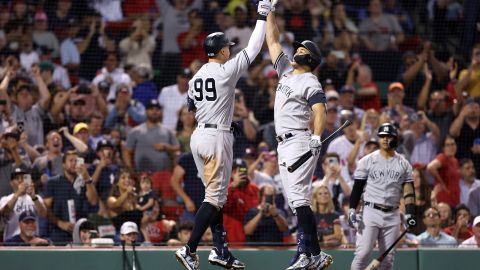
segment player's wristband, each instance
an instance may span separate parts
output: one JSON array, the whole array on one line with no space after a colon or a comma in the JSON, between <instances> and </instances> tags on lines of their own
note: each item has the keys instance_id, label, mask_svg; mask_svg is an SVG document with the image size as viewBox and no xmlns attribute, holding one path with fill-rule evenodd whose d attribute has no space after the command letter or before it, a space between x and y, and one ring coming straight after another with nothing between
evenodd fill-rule
<instances>
[{"instance_id":1,"label":"player's wristband","mask_svg":"<svg viewBox=\"0 0 480 270\"><path fill-rule=\"evenodd\" d=\"M257 20L261 20L266 21L267 18L268 17L260 14L257 14Z\"/></svg>"}]
</instances>

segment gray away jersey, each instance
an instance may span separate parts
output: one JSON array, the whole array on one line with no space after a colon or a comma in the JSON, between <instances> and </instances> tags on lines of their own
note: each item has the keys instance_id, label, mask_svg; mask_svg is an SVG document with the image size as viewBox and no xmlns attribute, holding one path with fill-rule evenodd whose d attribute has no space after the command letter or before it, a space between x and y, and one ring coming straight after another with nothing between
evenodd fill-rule
<instances>
[{"instance_id":1,"label":"gray away jersey","mask_svg":"<svg viewBox=\"0 0 480 270\"><path fill-rule=\"evenodd\" d=\"M310 99L314 97L320 97L322 103L325 103L325 96L317 77L310 72L296 75L292 74L293 68L287 56L282 52L278 57L274 65L279 77L279 83L276 90L274 109L275 128L277 136L295 130L302 130L309 129L310 118L312 113L311 108L313 104L309 104Z\"/></svg>"},{"instance_id":2,"label":"gray away jersey","mask_svg":"<svg viewBox=\"0 0 480 270\"><path fill-rule=\"evenodd\" d=\"M194 101L196 109L195 117L198 123L218 124L230 126L233 118L234 102L234 93L237 82L241 76L247 69L250 63L250 59L244 49L233 58L228 61L224 64L212 63L205 63L189 82L188 97Z\"/></svg>"},{"instance_id":3,"label":"gray away jersey","mask_svg":"<svg viewBox=\"0 0 480 270\"><path fill-rule=\"evenodd\" d=\"M367 181L363 196L364 201L392 206L399 206L401 196L403 195L403 185L404 183L413 181L412 172L412 167L408 161L401 155L395 152L395 156L387 160L380 154L380 150L377 150L359 160L358 164L353 176L356 181Z\"/></svg>"}]
</instances>

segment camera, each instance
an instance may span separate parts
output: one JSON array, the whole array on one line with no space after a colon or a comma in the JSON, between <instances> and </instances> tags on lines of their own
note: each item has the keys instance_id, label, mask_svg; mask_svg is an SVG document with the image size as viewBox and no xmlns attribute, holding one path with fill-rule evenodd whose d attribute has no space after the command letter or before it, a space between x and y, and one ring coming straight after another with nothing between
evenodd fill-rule
<instances>
[{"instance_id":1,"label":"camera","mask_svg":"<svg viewBox=\"0 0 480 270\"><path fill-rule=\"evenodd\" d=\"M30 174L24 174L23 177L23 183L27 186L33 185L32 184L32 179Z\"/></svg>"},{"instance_id":2,"label":"camera","mask_svg":"<svg viewBox=\"0 0 480 270\"><path fill-rule=\"evenodd\" d=\"M78 88L76 92L78 94L85 94L87 95L91 94L91 90L90 87L86 84L83 83L78 85Z\"/></svg>"},{"instance_id":3,"label":"camera","mask_svg":"<svg viewBox=\"0 0 480 270\"><path fill-rule=\"evenodd\" d=\"M265 203L267 203L273 205L273 195L265 195Z\"/></svg>"},{"instance_id":4,"label":"camera","mask_svg":"<svg viewBox=\"0 0 480 270\"><path fill-rule=\"evenodd\" d=\"M98 83L98 87L100 91L104 92L108 92L110 89L111 85L107 80L103 80Z\"/></svg>"}]
</instances>

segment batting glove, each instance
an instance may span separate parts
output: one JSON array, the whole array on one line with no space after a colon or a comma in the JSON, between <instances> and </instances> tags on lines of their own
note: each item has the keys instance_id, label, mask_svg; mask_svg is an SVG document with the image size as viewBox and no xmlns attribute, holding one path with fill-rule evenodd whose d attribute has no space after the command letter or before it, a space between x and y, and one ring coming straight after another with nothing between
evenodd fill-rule
<instances>
[{"instance_id":1,"label":"batting glove","mask_svg":"<svg viewBox=\"0 0 480 270\"><path fill-rule=\"evenodd\" d=\"M351 227L357 229L358 227L359 221L357 217L355 209L351 208L350 207L348 214L348 222L350 226Z\"/></svg>"},{"instance_id":2,"label":"batting glove","mask_svg":"<svg viewBox=\"0 0 480 270\"><path fill-rule=\"evenodd\" d=\"M259 1L258 4L257 12L259 16L264 17L266 17L271 10L271 2L267 0L262 0L264 1Z\"/></svg>"},{"instance_id":3,"label":"batting glove","mask_svg":"<svg viewBox=\"0 0 480 270\"><path fill-rule=\"evenodd\" d=\"M410 214L406 214L405 217L407 229L411 229L415 227L417 223L415 218L414 216Z\"/></svg>"},{"instance_id":4,"label":"batting glove","mask_svg":"<svg viewBox=\"0 0 480 270\"><path fill-rule=\"evenodd\" d=\"M322 143L320 139L320 136L316 135L312 135L310 140L309 145L311 151L314 156L320 153L322 145Z\"/></svg>"}]
</instances>

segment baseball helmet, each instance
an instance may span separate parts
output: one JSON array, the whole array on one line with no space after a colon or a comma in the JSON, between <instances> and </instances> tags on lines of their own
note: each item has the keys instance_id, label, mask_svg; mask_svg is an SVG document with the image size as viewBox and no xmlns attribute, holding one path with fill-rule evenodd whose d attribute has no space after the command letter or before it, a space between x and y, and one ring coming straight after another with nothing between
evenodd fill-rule
<instances>
[{"instance_id":1,"label":"baseball helmet","mask_svg":"<svg viewBox=\"0 0 480 270\"><path fill-rule=\"evenodd\" d=\"M393 140L390 141L389 146L389 147L393 149L397 147L398 143L398 134L397 129L393 124L389 123L383 123L378 129L377 136L380 137L383 135L385 135L393 137Z\"/></svg>"},{"instance_id":2,"label":"baseball helmet","mask_svg":"<svg viewBox=\"0 0 480 270\"><path fill-rule=\"evenodd\" d=\"M235 43L230 41L223 32L215 32L215 33L209 34L204 41L204 50L208 57L213 57L223 48L227 46L231 46L235 45Z\"/></svg>"},{"instance_id":3,"label":"baseball helmet","mask_svg":"<svg viewBox=\"0 0 480 270\"><path fill-rule=\"evenodd\" d=\"M320 50L316 44L312 41L308 40L305 40L301 42L294 41L293 44L295 52L299 47L302 47L308 50L311 56L311 59L316 62L317 65L320 64L321 60L321 54Z\"/></svg>"}]
</instances>

